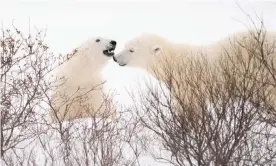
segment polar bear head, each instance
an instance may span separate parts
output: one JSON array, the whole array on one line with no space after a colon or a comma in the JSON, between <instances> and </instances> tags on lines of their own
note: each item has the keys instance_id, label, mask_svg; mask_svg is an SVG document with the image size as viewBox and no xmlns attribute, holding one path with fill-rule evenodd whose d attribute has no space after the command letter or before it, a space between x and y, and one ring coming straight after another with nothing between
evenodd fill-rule
<instances>
[{"instance_id":1,"label":"polar bear head","mask_svg":"<svg viewBox=\"0 0 276 166\"><path fill-rule=\"evenodd\" d=\"M91 84L90 81L95 80L101 79L101 73L104 68L108 62L114 54L114 50L116 49L117 42L111 39L100 37L89 38L83 42L75 49L69 54L64 58L67 58L66 62L59 66L55 71L55 75L59 78L63 77L67 78L66 84L74 84L72 85L86 83ZM102 82L101 80L98 82Z\"/></svg>"},{"instance_id":2,"label":"polar bear head","mask_svg":"<svg viewBox=\"0 0 276 166\"><path fill-rule=\"evenodd\" d=\"M127 43L122 51L117 54L113 56L113 60L121 66L125 66L136 67L144 69L147 68L157 61L158 58L161 57L167 53L170 49L171 44L168 41L161 37L157 35L151 34L143 34L133 39Z\"/></svg>"},{"instance_id":3,"label":"polar bear head","mask_svg":"<svg viewBox=\"0 0 276 166\"><path fill-rule=\"evenodd\" d=\"M87 58L91 59L95 62L101 63L106 61L114 55L114 51L116 47L117 42L114 40L106 38L101 37L98 37L94 38L90 38L84 42L76 49L77 51L77 56L83 56L88 57L83 59L83 60L87 60Z\"/></svg>"},{"instance_id":4,"label":"polar bear head","mask_svg":"<svg viewBox=\"0 0 276 166\"><path fill-rule=\"evenodd\" d=\"M91 39L93 43L95 49L99 49L98 51L102 52L105 56L110 57L112 57L114 55L114 51L116 47L117 42L114 40L102 38L98 37L99 38L95 38Z\"/></svg>"}]
</instances>

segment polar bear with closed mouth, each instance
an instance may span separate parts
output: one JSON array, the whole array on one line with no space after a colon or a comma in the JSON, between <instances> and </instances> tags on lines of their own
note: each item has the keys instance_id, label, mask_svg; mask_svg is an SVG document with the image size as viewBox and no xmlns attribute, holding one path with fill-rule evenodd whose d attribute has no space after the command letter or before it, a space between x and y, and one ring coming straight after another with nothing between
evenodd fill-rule
<instances>
[{"instance_id":1,"label":"polar bear with closed mouth","mask_svg":"<svg viewBox=\"0 0 276 166\"><path fill-rule=\"evenodd\" d=\"M55 88L52 95L53 106L50 114L52 121L56 122L58 117L59 120L71 120L85 117L89 117L93 116L95 117L104 116L101 114L108 112L114 115L115 108L112 102L106 102L106 98L107 99L102 90L104 80L101 73L110 58L114 55L114 51L116 47L117 42L115 40L107 39L99 37L100 38L91 38L86 41L79 46L68 61L61 65L57 70L55 77L58 81L55 82ZM105 116L108 117L107 113Z\"/></svg>"},{"instance_id":2,"label":"polar bear with closed mouth","mask_svg":"<svg viewBox=\"0 0 276 166\"><path fill-rule=\"evenodd\" d=\"M163 69L169 66L173 68L179 62L183 62L186 58L200 58L202 54L207 55L206 58L210 64L214 65L219 60L223 60L220 58L224 58L225 53L226 49L231 55L235 55L234 51L238 51L233 49L233 43L239 43L247 45L252 48L255 39L252 38L252 32L246 31L248 32L239 32L211 44L203 46L186 44L174 43L158 35L145 33L127 42L124 48L120 52L113 56L113 60L121 66L127 66L137 68L148 71L152 76L158 77L157 79L161 81L166 82L165 76L166 71ZM268 49L272 50L276 50L275 45L276 33L272 31L273 32L266 32L265 45ZM248 51L244 48L240 47L241 52L244 59L247 60L248 55ZM276 57L276 52L272 52L270 57ZM240 61L239 57L234 57L234 61L239 62ZM181 82L180 78L175 78L177 82ZM276 106L275 101L271 100L271 103ZM276 58L274 58L274 65L276 62ZM158 75L159 76L155 75L157 70Z\"/></svg>"},{"instance_id":3,"label":"polar bear with closed mouth","mask_svg":"<svg viewBox=\"0 0 276 166\"><path fill-rule=\"evenodd\" d=\"M113 56L113 60L121 66L127 66L139 68L146 70L150 68L155 64L166 57L170 56L174 58L174 61L176 57L181 54L188 53L188 52L197 50L199 48L196 46L173 43L158 35L145 33L131 40L126 44L124 49L122 51L117 54Z\"/></svg>"},{"instance_id":4,"label":"polar bear with closed mouth","mask_svg":"<svg viewBox=\"0 0 276 166\"><path fill-rule=\"evenodd\" d=\"M250 39L251 40L249 32L240 32L209 45L203 46L186 44L174 43L158 35L153 34L145 33L129 41L125 46L120 52L113 56L113 60L121 66L127 66L134 67L142 69L149 71L155 64L157 68L161 67L159 63L165 59L169 59L175 62L179 60L178 58L183 58L183 56L187 56L192 57L196 55L196 53L202 53L202 51L207 54L208 54L208 58L212 59L221 57L222 54L225 53L225 49L231 51L233 45L229 42L247 40L248 43ZM267 32L266 38L268 43L271 45L273 45L276 38L276 32Z\"/></svg>"}]
</instances>

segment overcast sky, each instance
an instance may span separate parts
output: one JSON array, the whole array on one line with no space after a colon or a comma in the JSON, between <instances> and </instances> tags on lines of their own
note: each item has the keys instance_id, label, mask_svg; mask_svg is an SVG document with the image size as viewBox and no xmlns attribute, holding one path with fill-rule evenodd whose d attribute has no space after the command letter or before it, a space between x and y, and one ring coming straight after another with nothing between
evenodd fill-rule
<instances>
[{"instance_id":1,"label":"overcast sky","mask_svg":"<svg viewBox=\"0 0 276 166\"><path fill-rule=\"evenodd\" d=\"M183 2L179 1L175 2L170 0L166 1L149 0L137 1L139 0L121 1L112 0L90 1L63 1L53 0L49 1L43 0L29 1L31 0L13 1L7 0L1 1L0 10L0 16L3 23L4 27L9 27L13 22L17 27L27 30L30 21L31 26L35 26L39 28L47 28L47 42L54 52L59 53L68 53L79 44L90 37L99 36L103 36L117 40L118 43L117 52L122 48L126 41L144 32L154 32L176 42L185 42L201 44L207 44L217 40L229 34L242 30L246 28L242 23L248 23L248 20L240 8L251 14L257 13L257 15L263 17L267 28L272 30L276 28L276 2L270 1L222 1L224 2L206 0L187 1ZM111 60L103 73L108 82L108 87L117 89L122 95L123 87L128 84L136 75L128 75L135 70L125 68L121 68Z\"/></svg>"}]
</instances>

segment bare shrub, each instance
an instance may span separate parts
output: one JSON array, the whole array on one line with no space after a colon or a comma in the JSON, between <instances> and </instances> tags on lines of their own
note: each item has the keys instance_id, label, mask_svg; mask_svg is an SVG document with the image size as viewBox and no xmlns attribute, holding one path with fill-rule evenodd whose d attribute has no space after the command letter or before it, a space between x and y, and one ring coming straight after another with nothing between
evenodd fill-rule
<instances>
[{"instance_id":1,"label":"bare shrub","mask_svg":"<svg viewBox=\"0 0 276 166\"><path fill-rule=\"evenodd\" d=\"M157 80L164 83L156 85L147 84L147 93L141 90L139 100L133 97L134 102L137 103L132 109L140 120L141 124L151 133L155 141L160 141L159 150L153 148L149 149L154 157L159 160L166 161L174 165L270 165L276 164L276 147L274 146L276 142L275 115L276 92L275 79L276 72L275 68L276 56L274 40L272 43L263 25L259 28L253 23L254 27L248 33L247 39L242 38L228 41L228 47L222 47L223 53L217 58L215 62L209 59L211 55L207 54L203 51L199 51L192 56L187 55L183 55L179 61L165 60L162 67L152 69ZM167 156L163 155L168 152Z\"/></svg>"},{"instance_id":2,"label":"bare shrub","mask_svg":"<svg viewBox=\"0 0 276 166\"><path fill-rule=\"evenodd\" d=\"M1 141L1 158L4 165L94 165L102 165L106 166L121 165L137 165L140 150L137 144L133 144L132 141L135 137L136 127L124 114L130 114L126 111L116 115L112 114L114 104L112 100L115 94L114 92L103 93L102 88L104 82L97 85L91 85L91 89L87 89L86 91L76 90L77 95L70 97L65 94L61 94L56 98L52 96L52 91L59 86L63 85L66 79L55 78L53 72L61 65L70 59L78 50L74 50L71 54L63 55L55 55L49 52L48 46L44 43L45 31L37 31L34 36L30 33L26 36L19 30L15 27L12 29L2 29L1 44ZM64 118L71 108L69 103L76 102L82 103L90 99L89 92L99 90L103 95L103 102L104 112L99 112L102 115L97 115L100 108L95 108L90 104L85 105L87 114L69 120ZM63 99L63 103L67 104L64 117L58 115L59 108L55 105L58 98ZM52 123L53 116L56 117L56 121ZM131 145L130 149L126 148Z\"/></svg>"},{"instance_id":3,"label":"bare shrub","mask_svg":"<svg viewBox=\"0 0 276 166\"><path fill-rule=\"evenodd\" d=\"M15 149L18 144L26 140L31 141L34 136L30 131L31 130L30 126L37 123L40 113L36 111L40 108L42 99L44 94L43 91L47 75L50 71L56 67L50 62L56 60L53 54L48 52L48 46L43 41L45 36L44 31L38 31L33 37L30 33L26 37L21 31L14 27L12 30L6 29L2 29L1 44L1 119L1 157L3 157L7 151Z\"/></svg>"}]
</instances>

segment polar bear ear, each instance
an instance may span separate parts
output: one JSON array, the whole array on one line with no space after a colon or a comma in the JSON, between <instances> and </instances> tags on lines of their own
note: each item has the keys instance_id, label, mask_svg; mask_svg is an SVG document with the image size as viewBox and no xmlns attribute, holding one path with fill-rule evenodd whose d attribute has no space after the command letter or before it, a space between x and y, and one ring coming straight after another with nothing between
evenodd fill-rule
<instances>
[{"instance_id":1,"label":"polar bear ear","mask_svg":"<svg viewBox=\"0 0 276 166\"><path fill-rule=\"evenodd\" d=\"M152 47L152 51L154 55L159 55L161 53L162 49L163 48L159 45L153 45Z\"/></svg>"}]
</instances>

